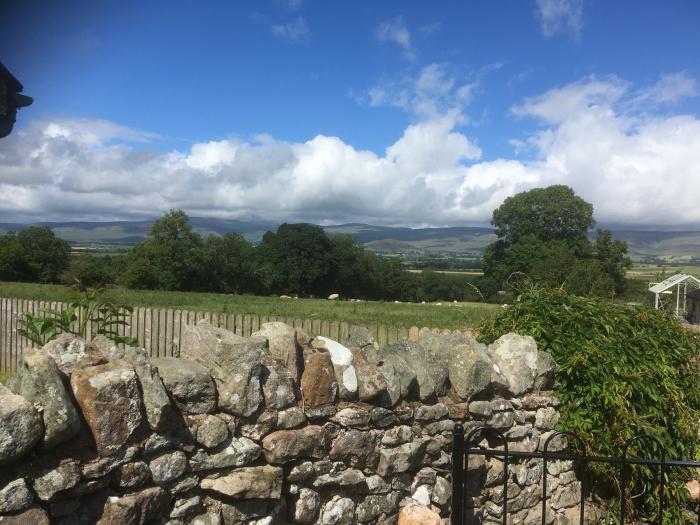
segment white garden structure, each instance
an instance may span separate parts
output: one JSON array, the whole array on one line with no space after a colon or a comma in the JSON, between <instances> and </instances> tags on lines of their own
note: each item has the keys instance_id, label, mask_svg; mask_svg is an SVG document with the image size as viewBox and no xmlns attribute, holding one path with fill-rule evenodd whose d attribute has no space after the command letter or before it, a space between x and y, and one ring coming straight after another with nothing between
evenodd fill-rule
<instances>
[{"instance_id":1,"label":"white garden structure","mask_svg":"<svg viewBox=\"0 0 700 525\"><path fill-rule=\"evenodd\" d=\"M686 313L688 291L692 291L700 288L700 280L690 275L681 273L672 276L659 283L650 283L648 291L653 295L653 304L656 309L670 310L673 311L673 300L675 294L675 315L678 317L684 317Z\"/></svg>"}]
</instances>

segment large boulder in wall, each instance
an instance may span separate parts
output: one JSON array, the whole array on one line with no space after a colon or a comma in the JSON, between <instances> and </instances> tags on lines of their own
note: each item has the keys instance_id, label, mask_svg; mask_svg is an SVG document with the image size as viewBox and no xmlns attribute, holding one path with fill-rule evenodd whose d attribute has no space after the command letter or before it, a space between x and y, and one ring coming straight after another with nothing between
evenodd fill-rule
<instances>
[{"instance_id":1,"label":"large boulder in wall","mask_svg":"<svg viewBox=\"0 0 700 525\"><path fill-rule=\"evenodd\" d=\"M44 450L50 450L58 445L71 439L79 432L81 423L78 413L68 392L65 387L59 370L53 358L41 350L29 349L24 351L22 357L19 362L16 374L9 380L8 385L12 391L26 399L35 406L41 407L41 413L44 425L44 433L41 445Z\"/></svg>"},{"instance_id":2,"label":"large boulder in wall","mask_svg":"<svg viewBox=\"0 0 700 525\"><path fill-rule=\"evenodd\" d=\"M260 337L268 339L269 352L279 361L283 363L288 369L290 375L297 383L301 377L303 361L302 350L297 339L297 330L291 326L281 322L269 322L263 324L260 329L252 334L252 337Z\"/></svg>"},{"instance_id":3,"label":"large boulder in wall","mask_svg":"<svg viewBox=\"0 0 700 525\"><path fill-rule=\"evenodd\" d=\"M237 416L250 416L258 409L263 398L262 389L263 357L268 351L268 339L260 337L244 338L222 328L216 327L205 320L201 320L196 325L186 325L183 329L180 350L181 357L198 362L208 368L216 383L219 397L219 407L224 411Z\"/></svg>"},{"instance_id":4,"label":"large boulder in wall","mask_svg":"<svg viewBox=\"0 0 700 525\"><path fill-rule=\"evenodd\" d=\"M19 459L32 449L41 439L43 432L43 424L41 416L32 405L23 397L15 394L0 384L0 465L12 463Z\"/></svg>"},{"instance_id":5,"label":"large boulder in wall","mask_svg":"<svg viewBox=\"0 0 700 525\"><path fill-rule=\"evenodd\" d=\"M535 389L550 390L554 384L556 365L552 357L547 353L538 350L536 342L531 336L523 336L510 333L502 336L488 347L488 352L494 363L502 375L508 380L509 390L514 396L519 396L531 390Z\"/></svg>"}]
</instances>

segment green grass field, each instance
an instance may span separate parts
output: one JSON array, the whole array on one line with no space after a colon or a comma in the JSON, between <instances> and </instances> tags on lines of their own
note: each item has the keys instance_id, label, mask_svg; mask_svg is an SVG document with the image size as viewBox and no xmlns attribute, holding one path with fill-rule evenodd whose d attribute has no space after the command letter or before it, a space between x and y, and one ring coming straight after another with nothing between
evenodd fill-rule
<instances>
[{"instance_id":1,"label":"green grass field","mask_svg":"<svg viewBox=\"0 0 700 525\"><path fill-rule=\"evenodd\" d=\"M136 306L176 309L209 312L219 312L265 316L275 316L347 322L351 324L362 325L381 324L395 326L411 326L462 329L475 328L483 318L493 317L498 311L498 305L478 303L448 303L416 304L407 303L330 301L323 299L282 299L275 297L184 292L149 291L114 288L105 293L106 297L114 301ZM0 297L53 301L70 301L77 298L77 292L64 286L27 283L16 283L0 282Z\"/></svg>"}]
</instances>

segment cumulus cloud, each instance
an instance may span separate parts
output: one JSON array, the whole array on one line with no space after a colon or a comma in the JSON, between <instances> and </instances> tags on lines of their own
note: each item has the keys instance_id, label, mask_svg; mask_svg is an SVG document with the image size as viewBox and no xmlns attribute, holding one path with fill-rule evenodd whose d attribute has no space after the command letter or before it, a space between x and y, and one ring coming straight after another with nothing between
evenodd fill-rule
<instances>
[{"instance_id":1,"label":"cumulus cloud","mask_svg":"<svg viewBox=\"0 0 700 525\"><path fill-rule=\"evenodd\" d=\"M477 138L465 134L461 108L427 112L410 125L382 154L356 148L337 137L318 135L305 142L288 143L263 134L248 140L230 138L192 144L187 150L159 152L149 148L150 134L102 121L86 119L53 119L37 121L0 142L0 215L4 221L26 216L47 219L98 219L152 216L172 207L181 207L193 215L281 221L308 221L325 224L353 221L382 224L425 225L452 225L488 222L494 208L513 193L553 183L567 184L594 205L598 222L644 225L700 225L700 119L692 115L643 112L633 102L643 91L616 77L589 77L523 101L512 109L515 116L533 123L536 128L526 136L510 138L521 153L528 153L527 160L508 159L484 160ZM415 85L438 98L454 93L460 84L451 81L437 69L429 69L418 76Z\"/></svg>"},{"instance_id":2,"label":"cumulus cloud","mask_svg":"<svg viewBox=\"0 0 700 525\"><path fill-rule=\"evenodd\" d=\"M583 0L536 0L536 14L540 21L542 31L545 37L550 37L560 32L568 34L575 39L579 39L583 26Z\"/></svg>"}]
</instances>

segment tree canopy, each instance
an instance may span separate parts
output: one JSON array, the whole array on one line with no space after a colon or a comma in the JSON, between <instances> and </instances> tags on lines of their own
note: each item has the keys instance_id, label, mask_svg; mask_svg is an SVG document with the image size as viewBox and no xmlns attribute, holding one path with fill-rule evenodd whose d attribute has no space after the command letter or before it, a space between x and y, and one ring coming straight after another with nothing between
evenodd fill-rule
<instances>
[{"instance_id":1,"label":"tree canopy","mask_svg":"<svg viewBox=\"0 0 700 525\"><path fill-rule=\"evenodd\" d=\"M508 198L493 213L492 223L496 228L497 240L486 248L483 259L483 268L488 289L491 293L504 287L513 275L524 276L534 284L547 288L562 287L576 295L612 296L622 293L625 285L625 272L631 266L626 243L620 240L613 240L610 230L598 230L595 242L589 240L588 233L595 223L593 216L593 206L579 197L567 186L558 185L526 191Z\"/></svg>"},{"instance_id":2,"label":"tree canopy","mask_svg":"<svg viewBox=\"0 0 700 525\"><path fill-rule=\"evenodd\" d=\"M17 233L11 232L0 237L0 280L11 280L49 283L58 282L60 275L68 267L70 260L70 245L64 240L56 237L52 230L47 227L29 227Z\"/></svg>"}]
</instances>

